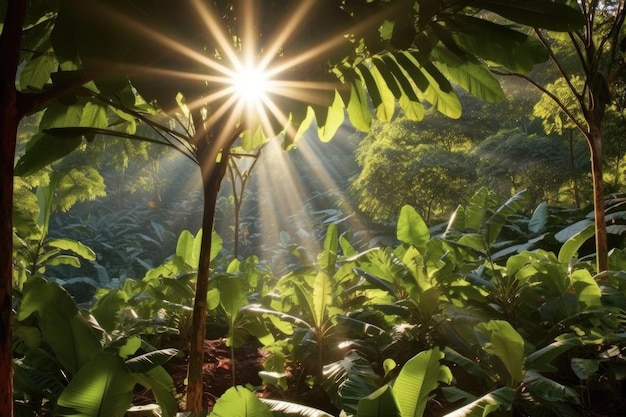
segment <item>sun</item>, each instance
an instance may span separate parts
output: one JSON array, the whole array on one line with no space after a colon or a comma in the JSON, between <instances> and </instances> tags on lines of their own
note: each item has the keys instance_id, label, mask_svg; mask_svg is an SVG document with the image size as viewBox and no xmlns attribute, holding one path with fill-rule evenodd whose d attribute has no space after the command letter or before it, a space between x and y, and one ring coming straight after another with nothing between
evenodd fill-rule
<instances>
[{"instance_id":1,"label":"sun","mask_svg":"<svg viewBox=\"0 0 626 417\"><path fill-rule=\"evenodd\" d=\"M233 88L233 93L239 101L245 104L254 105L267 100L267 96L270 89L270 79L269 74L264 71L260 68L251 64L240 65L230 78L231 87Z\"/></svg>"}]
</instances>

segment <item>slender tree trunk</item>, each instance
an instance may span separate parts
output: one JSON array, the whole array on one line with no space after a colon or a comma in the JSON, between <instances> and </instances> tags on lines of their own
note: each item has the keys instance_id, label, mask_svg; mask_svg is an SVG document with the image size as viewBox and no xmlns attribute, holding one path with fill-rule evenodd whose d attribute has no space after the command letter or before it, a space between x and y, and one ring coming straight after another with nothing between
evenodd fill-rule
<instances>
[{"instance_id":1,"label":"slender tree trunk","mask_svg":"<svg viewBox=\"0 0 626 417\"><path fill-rule=\"evenodd\" d=\"M580 200L578 188L578 183L576 179L575 164L573 137L574 139L573 129L569 129L569 161L570 171L572 178L572 184L574 200L576 208L580 208Z\"/></svg>"},{"instance_id":2,"label":"slender tree trunk","mask_svg":"<svg viewBox=\"0 0 626 417\"><path fill-rule=\"evenodd\" d=\"M187 411L198 412L203 409L202 397L203 387L202 369L204 360L204 341L206 330L207 297L210 280L209 274L212 237L218 193L228 165L228 155L231 145L241 132L237 131L230 135L222 146L217 142L212 141L207 143L201 140L198 150L198 157L203 185L204 202L202 226L202 235L194 304L192 315L192 333L189 350L187 400ZM201 132L197 127L196 132Z\"/></svg>"},{"instance_id":3,"label":"slender tree trunk","mask_svg":"<svg viewBox=\"0 0 626 417\"><path fill-rule=\"evenodd\" d=\"M0 192L0 343L0 415L9 417L13 415L12 334L11 330L12 310L12 287L13 219L12 215L13 199L13 185L14 163L18 125L23 115L18 108L18 94L15 87L15 83L22 35L22 25L26 13L27 1L22 0L8 2L3 31L0 35L0 56L2 60L0 67L0 130L2 137L0 157L0 181L2 182Z\"/></svg>"},{"instance_id":4,"label":"slender tree trunk","mask_svg":"<svg viewBox=\"0 0 626 417\"><path fill-rule=\"evenodd\" d=\"M594 213L596 240L596 260L597 274L608 270L608 247L606 225L604 199L604 190L602 164L601 131L600 133L599 124L590 123L589 133L587 138L590 148L592 171L594 203Z\"/></svg>"}]
</instances>

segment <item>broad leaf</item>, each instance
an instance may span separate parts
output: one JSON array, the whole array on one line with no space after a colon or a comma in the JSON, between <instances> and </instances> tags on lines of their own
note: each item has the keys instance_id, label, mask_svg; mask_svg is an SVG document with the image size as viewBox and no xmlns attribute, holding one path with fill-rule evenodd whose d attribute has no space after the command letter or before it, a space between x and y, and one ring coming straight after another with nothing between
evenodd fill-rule
<instances>
[{"instance_id":1,"label":"broad leaf","mask_svg":"<svg viewBox=\"0 0 626 417\"><path fill-rule=\"evenodd\" d=\"M360 400L358 406L357 417L404 417L405 415L400 412L400 409L393 390L389 385L385 385L376 391Z\"/></svg>"},{"instance_id":2,"label":"broad leaf","mask_svg":"<svg viewBox=\"0 0 626 417\"><path fill-rule=\"evenodd\" d=\"M46 240L46 245L64 250L71 251L78 255L87 260L94 261L96 260L96 256L94 251L92 249L78 241L72 239L66 238L57 238L57 239Z\"/></svg>"},{"instance_id":3,"label":"broad leaf","mask_svg":"<svg viewBox=\"0 0 626 417\"><path fill-rule=\"evenodd\" d=\"M425 222L413 207L406 205L401 208L397 226L397 238L402 242L410 244L414 246L423 253L425 250L425 245L430 239L430 232Z\"/></svg>"},{"instance_id":4,"label":"broad leaf","mask_svg":"<svg viewBox=\"0 0 626 417\"><path fill-rule=\"evenodd\" d=\"M209 416L210 417L272 417L273 415L267 406L249 390L241 386L229 388L218 400Z\"/></svg>"},{"instance_id":5,"label":"broad leaf","mask_svg":"<svg viewBox=\"0 0 626 417\"><path fill-rule=\"evenodd\" d=\"M265 399L260 400L274 413L274 417L285 416L315 417L333 417L332 415L321 410L295 403L284 401Z\"/></svg>"},{"instance_id":6,"label":"broad leaf","mask_svg":"<svg viewBox=\"0 0 626 417\"><path fill-rule=\"evenodd\" d=\"M589 271L585 269L578 269L572 273L570 277L572 285L576 293L579 305L580 305L582 310L594 309L602 306L601 296L602 298L602 292L598 284Z\"/></svg>"},{"instance_id":7,"label":"broad leaf","mask_svg":"<svg viewBox=\"0 0 626 417\"><path fill-rule=\"evenodd\" d=\"M178 404L175 397L176 391L171 377L164 368L159 366L159 367L154 368L145 373L133 374L133 376L139 384L150 389L154 395L157 402L161 409L163 417L172 417L176 415L178 408Z\"/></svg>"},{"instance_id":8,"label":"broad leaf","mask_svg":"<svg viewBox=\"0 0 626 417\"><path fill-rule=\"evenodd\" d=\"M509 410L515 397L516 392L514 389L507 387L501 387L489 393L469 404L450 413L445 415L444 417L485 417L498 410Z\"/></svg>"},{"instance_id":9,"label":"broad leaf","mask_svg":"<svg viewBox=\"0 0 626 417\"><path fill-rule=\"evenodd\" d=\"M437 348L419 353L404 364L393 386L393 392L395 396L403 417L421 417L423 414L429 399L432 398L431 392L439 387L440 382L451 384L453 377L448 367L441 365L439 361L444 358L444 354Z\"/></svg>"},{"instance_id":10,"label":"broad leaf","mask_svg":"<svg viewBox=\"0 0 626 417\"><path fill-rule=\"evenodd\" d=\"M580 231L568 239L562 246L559 252L558 257L559 262L567 265L571 260L575 257L578 250L583 244L595 234L595 228L593 223L589 224Z\"/></svg>"},{"instance_id":11,"label":"broad leaf","mask_svg":"<svg viewBox=\"0 0 626 417\"><path fill-rule=\"evenodd\" d=\"M485 331L489 334L489 343L484 346L485 351L498 357L504 364L511 378L511 387L515 387L523 379L524 349L524 341L522 337L507 321L499 320L492 320L487 323L480 324L478 328Z\"/></svg>"},{"instance_id":12,"label":"broad leaf","mask_svg":"<svg viewBox=\"0 0 626 417\"><path fill-rule=\"evenodd\" d=\"M504 0L473 0L469 2L471 6L490 10L514 22L533 27L537 27L555 31L570 32L574 31L582 27L586 22L585 18L578 7L576 8L562 2L554 1L547 1L539 2L531 0L518 0L514 1Z\"/></svg>"},{"instance_id":13,"label":"broad leaf","mask_svg":"<svg viewBox=\"0 0 626 417\"><path fill-rule=\"evenodd\" d=\"M105 353L101 353L88 362L74 376L58 400L54 416L91 417L123 417L131 404L135 381L121 359L116 355Z\"/></svg>"},{"instance_id":14,"label":"broad leaf","mask_svg":"<svg viewBox=\"0 0 626 417\"><path fill-rule=\"evenodd\" d=\"M47 282L40 278L32 278L24 285L24 295L16 318L21 321L25 319L35 312L39 314L39 323L44 339L51 347L61 364L71 373L75 373L102 349L99 341L88 322L81 316L75 303L69 294L57 284Z\"/></svg>"},{"instance_id":15,"label":"broad leaf","mask_svg":"<svg viewBox=\"0 0 626 417\"><path fill-rule=\"evenodd\" d=\"M328 308L332 303L332 285L330 275L325 272L319 272L315 278L313 286L313 293L314 321L317 329L321 329L328 314Z\"/></svg>"},{"instance_id":16,"label":"broad leaf","mask_svg":"<svg viewBox=\"0 0 626 417\"><path fill-rule=\"evenodd\" d=\"M49 164L65 156L77 148L82 142L82 138L78 136L63 137L40 132L33 136L25 153L19 159L15 167L15 176L27 176L43 168Z\"/></svg>"}]
</instances>

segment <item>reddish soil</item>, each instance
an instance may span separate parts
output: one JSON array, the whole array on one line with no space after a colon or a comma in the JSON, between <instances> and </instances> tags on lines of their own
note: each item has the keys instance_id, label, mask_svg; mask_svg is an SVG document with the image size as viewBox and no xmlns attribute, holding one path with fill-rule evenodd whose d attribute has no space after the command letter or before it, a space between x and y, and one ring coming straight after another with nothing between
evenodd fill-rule
<instances>
[{"instance_id":1,"label":"reddish soil","mask_svg":"<svg viewBox=\"0 0 626 417\"><path fill-rule=\"evenodd\" d=\"M224 338L212 340L205 340L204 345L203 390L203 403L207 409L211 408L219 397L229 388L233 386L231 356L230 347L226 346ZM261 386L261 380L257 373L263 369L262 364L268 354L259 347L252 344L247 344L235 350L235 384L240 385L250 384L254 386ZM187 358L174 358L164 365L165 368L172 377L178 395L183 400L186 388L185 381L187 375Z\"/></svg>"},{"instance_id":2,"label":"reddish soil","mask_svg":"<svg viewBox=\"0 0 626 417\"><path fill-rule=\"evenodd\" d=\"M305 384L299 383L298 378L293 375L300 371L291 369L287 372L287 376L289 387L287 392L278 393L267 387L262 387L262 381L258 374L263 368L263 362L269 355L259 344L248 343L244 346L235 349L235 384L240 385L251 385L258 388L256 394L260 397L286 400L307 405L325 410L332 413L336 411L330 403L326 393L319 387L310 388ZM233 386L230 356L230 348L226 346L224 338L204 341L203 392L203 404L206 409L211 409L219 397L228 389ZM184 398L186 390L185 380L187 376L187 357L172 359L163 365L173 380L181 410L184 411ZM143 390L136 392L135 405L152 403L155 401L150 391Z\"/></svg>"}]
</instances>

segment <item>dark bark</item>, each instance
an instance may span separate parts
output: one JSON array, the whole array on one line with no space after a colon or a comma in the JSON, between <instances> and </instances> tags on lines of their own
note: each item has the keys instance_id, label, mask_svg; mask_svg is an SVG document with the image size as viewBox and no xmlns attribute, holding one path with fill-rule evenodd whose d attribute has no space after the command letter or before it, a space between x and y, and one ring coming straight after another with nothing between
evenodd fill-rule
<instances>
[{"instance_id":1,"label":"dark bark","mask_svg":"<svg viewBox=\"0 0 626 417\"><path fill-rule=\"evenodd\" d=\"M207 297L210 281L210 260L212 241L212 236L218 193L228 165L228 153L232 144L241 132L236 131L226 137L226 140L198 140L197 151L203 185L204 203L202 225L202 235L195 295L192 317L192 334L189 347L188 380L186 407L187 411L196 412L203 410L202 397L203 391L202 370L204 358L204 341L206 330ZM206 133L201 132L201 127L196 125L196 136L209 137L215 131L220 131L217 126Z\"/></svg>"},{"instance_id":2,"label":"dark bark","mask_svg":"<svg viewBox=\"0 0 626 417\"><path fill-rule=\"evenodd\" d=\"M12 243L13 229L12 211L13 203L13 180L15 151L18 125L23 115L18 108L18 93L15 87L16 74L19 60L22 31L22 24L25 17L27 4L25 0L8 1L4 27L0 39L0 56L3 62L0 66L0 131L2 135L0 169L1 186L0 197L0 313L0 415L9 417L13 415L12 334L11 330L12 310L12 257L13 247Z\"/></svg>"}]
</instances>

